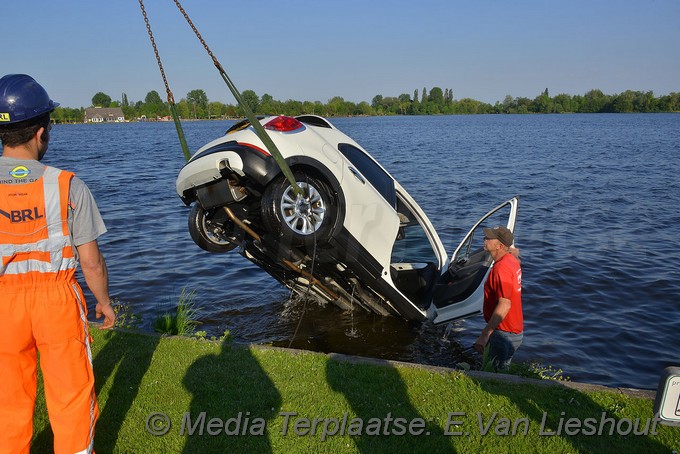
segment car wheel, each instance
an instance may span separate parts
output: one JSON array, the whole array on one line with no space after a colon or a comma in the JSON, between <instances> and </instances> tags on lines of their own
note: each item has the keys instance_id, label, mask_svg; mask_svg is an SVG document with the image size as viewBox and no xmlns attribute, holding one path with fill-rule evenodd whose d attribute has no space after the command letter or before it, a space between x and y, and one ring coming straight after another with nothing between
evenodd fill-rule
<instances>
[{"instance_id":1,"label":"car wheel","mask_svg":"<svg viewBox=\"0 0 680 454\"><path fill-rule=\"evenodd\" d=\"M228 252L237 247L240 243L238 236L240 230L226 214L223 209L219 208L211 210L205 210L197 203L192 206L189 216L188 222L190 235L194 242L201 248L209 252L219 253Z\"/></svg>"},{"instance_id":2,"label":"car wheel","mask_svg":"<svg viewBox=\"0 0 680 454\"><path fill-rule=\"evenodd\" d=\"M292 186L286 178L281 176L272 182L266 189L262 197L261 210L263 224L268 231L290 240L296 245L326 242L332 235L338 212L336 197L330 186L322 179L296 171L295 179L303 194L296 194Z\"/></svg>"}]
</instances>

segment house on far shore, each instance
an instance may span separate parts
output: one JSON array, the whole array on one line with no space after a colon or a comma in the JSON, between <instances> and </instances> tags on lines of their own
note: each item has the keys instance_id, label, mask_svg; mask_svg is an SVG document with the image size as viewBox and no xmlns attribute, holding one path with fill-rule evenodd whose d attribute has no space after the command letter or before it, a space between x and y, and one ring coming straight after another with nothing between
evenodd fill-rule
<instances>
[{"instance_id":1,"label":"house on far shore","mask_svg":"<svg viewBox=\"0 0 680 454\"><path fill-rule=\"evenodd\" d=\"M95 123L118 122L125 122L125 118L122 109L119 107L111 107L107 108L99 107L91 107L85 109L84 120L85 123Z\"/></svg>"}]
</instances>

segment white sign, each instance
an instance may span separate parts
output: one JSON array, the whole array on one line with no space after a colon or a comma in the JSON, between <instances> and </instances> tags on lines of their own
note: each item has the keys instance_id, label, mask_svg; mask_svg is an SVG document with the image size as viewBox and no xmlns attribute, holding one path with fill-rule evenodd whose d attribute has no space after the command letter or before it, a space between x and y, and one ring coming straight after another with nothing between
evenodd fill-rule
<instances>
[{"instance_id":1,"label":"white sign","mask_svg":"<svg viewBox=\"0 0 680 454\"><path fill-rule=\"evenodd\" d=\"M680 425L680 367L670 367L665 369L660 381L655 404L655 409L662 421L672 425Z\"/></svg>"}]
</instances>

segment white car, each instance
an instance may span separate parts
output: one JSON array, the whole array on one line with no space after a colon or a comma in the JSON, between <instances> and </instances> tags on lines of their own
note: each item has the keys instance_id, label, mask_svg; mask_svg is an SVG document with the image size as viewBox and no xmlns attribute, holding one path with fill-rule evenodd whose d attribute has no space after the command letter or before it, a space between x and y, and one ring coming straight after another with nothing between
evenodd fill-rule
<instances>
[{"instance_id":1,"label":"white car","mask_svg":"<svg viewBox=\"0 0 680 454\"><path fill-rule=\"evenodd\" d=\"M176 183L177 192L186 205L193 205L189 217L189 231L195 243L206 251L221 253L235 249L293 291L349 310L359 307L384 315L393 315L408 320L430 320L441 323L481 313L484 279L493 263L483 248L482 222L487 226L502 224L514 231L518 200L517 196L496 207L475 224L450 257L431 222L408 192L362 147L321 116L305 115L296 118L280 116L259 119L294 174L299 191L286 178L272 156L247 120L235 124L225 135L203 146L180 171Z\"/></svg>"}]
</instances>

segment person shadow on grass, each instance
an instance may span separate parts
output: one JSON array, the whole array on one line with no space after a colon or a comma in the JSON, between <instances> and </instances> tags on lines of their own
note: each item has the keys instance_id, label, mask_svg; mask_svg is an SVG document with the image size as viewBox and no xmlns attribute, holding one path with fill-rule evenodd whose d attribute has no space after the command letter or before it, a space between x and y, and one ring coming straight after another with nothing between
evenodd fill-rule
<instances>
[{"instance_id":1,"label":"person shadow on grass","mask_svg":"<svg viewBox=\"0 0 680 454\"><path fill-rule=\"evenodd\" d=\"M114 330L103 333L106 340L101 349L96 341L92 343L93 366L95 378L95 389L100 409L100 415L95 428L95 451L100 454L113 453L122 425L139 391L142 380L148 369L157 346L160 341L160 337L131 332L121 333ZM53 434L49 424L34 438L31 453L53 453ZM113 380L106 394L102 393L102 387L110 380ZM90 330L97 329L95 324L91 324Z\"/></svg>"},{"instance_id":2,"label":"person shadow on grass","mask_svg":"<svg viewBox=\"0 0 680 454\"><path fill-rule=\"evenodd\" d=\"M98 397L103 386L107 380L113 380L104 403L100 400L100 416L97 422L95 433L95 451L100 454L113 452L122 425L139 391L143 379L151 364L152 358L161 339L160 336L129 332L122 334L112 330L104 335L109 339L101 351L94 351L93 365L95 376L95 386Z\"/></svg>"},{"instance_id":3,"label":"person shadow on grass","mask_svg":"<svg viewBox=\"0 0 680 454\"><path fill-rule=\"evenodd\" d=\"M199 358L191 364L184 377L183 384L192 395L189 411L195 428L193 434L185 434L186 440L183 450L185 454L240 452L266 453L273 452L267 433L267 429L277 415L282 403L281 395L272 381L248 348L243 346L232 346L230 340L223 340L219 355L209 354ZM205 413L205 428L211 419L216 418L224 422L219 434L212 436L207 433L199 434L199 426L195 422Z\"/></svg>"},{"instance_id":4,"label":"person shadow on grass","mask_svg":"<svg viewBox=\"0 0 680 454\"><path fill-rule=\"evenodd\" d=\"M352 439L358 451L366 453L381 452L422 452L424 444L430 452L456 452L450 437L445 436L443 429L444 421L439 420L438 415L427 417L420 414L410 400L408 388L397 369L387 361L372 359L355 359L334 353L326 366L327 382L333 390L343 394L351 409L348 419L347 430L344 436ZM362 435L351 435L349 429L354 421L355 430L360 420L363 424ZM371 435L375 432L368 426L376 427L380 419L380 435ZM370 364L359 364L363 362Z\"/></svg>"}]
</instances>

